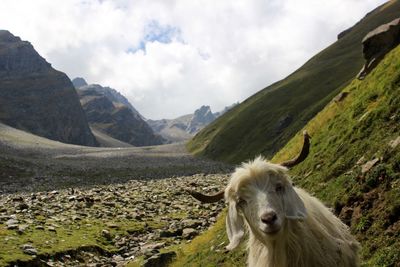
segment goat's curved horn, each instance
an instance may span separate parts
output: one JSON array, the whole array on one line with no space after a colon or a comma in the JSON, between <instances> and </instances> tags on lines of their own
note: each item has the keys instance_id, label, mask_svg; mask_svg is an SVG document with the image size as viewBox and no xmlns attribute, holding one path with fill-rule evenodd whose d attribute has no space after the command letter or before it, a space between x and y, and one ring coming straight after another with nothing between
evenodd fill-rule
<instances>
[{"instance_id":1,"label":"goat's curved horn","mask_svg":"<svg viewBox=\"0 0 400 267\"><path fill-rule=\"evenodd\" d=\"M304 141L302 149L300 153L294 158L290 160L281 163L279 164L285 167L290 168L300 163L305 160L309 153L310 143L310 137L307 131L305 130L303 133Z\"/></svg>"},{"instance_id":2,"label":"goat's curved horn","mask_svg":"<svg viewBox=\"0 0 400 267\"><path fill-rule=\"evenodd\" d=\"M222 190L217 193L213 195L207 195L191 190L187 190L187 191L191 196L200 201L204 203L212 203L217 202L222 199L224 198L224 190Z\"/></svg>"}]
</instances>

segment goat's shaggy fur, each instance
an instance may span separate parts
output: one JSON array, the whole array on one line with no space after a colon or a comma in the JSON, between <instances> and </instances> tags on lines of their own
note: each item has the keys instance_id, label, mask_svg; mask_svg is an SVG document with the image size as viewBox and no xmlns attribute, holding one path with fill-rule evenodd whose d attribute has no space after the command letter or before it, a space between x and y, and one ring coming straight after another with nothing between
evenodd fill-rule
<instances>
[{"instance_id":1,"label":"goat's shaggy fur","mask_svg":"<svg viewBox=\"0 0 400 267\"><path fill-rule=\"evenodd\" d=\"M249 233L248 252L248 266L291 267L349 267L359 266L358 254L359 244L351 235L347 226L340 221L335 215L318 200L301 189L293 187L287 174L287 169L279 165L269 163L260 157L253 161L244 164L234 172L225 191L225 199L229 205L229 209L227 217L227 231L230 243L226 249L233 249L238 246L244 236L246 225ZM260 213L271 209L277 213L276 228L273 232L264 231L266 226L260 222Z\"/></svg>"}]
</instances>

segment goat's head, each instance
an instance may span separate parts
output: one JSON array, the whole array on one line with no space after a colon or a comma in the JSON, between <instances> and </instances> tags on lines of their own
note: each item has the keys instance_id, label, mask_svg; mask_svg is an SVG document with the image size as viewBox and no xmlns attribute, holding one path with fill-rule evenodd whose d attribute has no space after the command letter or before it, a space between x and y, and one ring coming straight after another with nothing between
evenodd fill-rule
<instances>
[{"instance_id":1,"label":"goat's head","mask_svg":"<svg viewBox=\"0 0 400 267\"><path fill-rule=\"evenodd\" d=\"M293 220L304 219L306 216L306 211L302 201L295 191L291 183L287 174L287 169L301 162L307 157L309 150L309 135L304 131L304 144L301 152L295 159L279 164L273 164L266 161L261 157L256 158L254 161L242 164L232 175L229 184L223 191L211 196L192 191L189 192L192 196L201 201L209 203L218 201L224 197L229 206L226 221L227 232L230 243L227 247L228 251L238 246L244 235L245 220L252 232L260 241L264 240L277 238L287 220Z\"/></svg>"}]
</instances>

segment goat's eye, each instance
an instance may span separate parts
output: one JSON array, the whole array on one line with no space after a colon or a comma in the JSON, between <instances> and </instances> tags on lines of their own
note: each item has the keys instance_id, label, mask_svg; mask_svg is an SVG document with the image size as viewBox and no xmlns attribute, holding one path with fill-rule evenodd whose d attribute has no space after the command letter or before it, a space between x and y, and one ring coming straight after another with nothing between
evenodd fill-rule
<instances>
[{"instance_id":1,"label":"goat's eye","mask_svg":"<svg viewBox=\"0 0 400 267\"><path fill-rule=\"evenodd\" d=\"M246 200L242 199L244 198L239 198L237 204L240 206L242 206L246 204L247 203Z\"/></svg>"},{"instance_id":2,"label":"goat's eye","mask_svg":"<svg viewBox=\"0 0 400 267\"><path fill-rule=\"evenodd\" d=\"M284 189L282 184L277 184L275 190L277 192L282 192L283 190Z\"/></svg>"}]
</instances>

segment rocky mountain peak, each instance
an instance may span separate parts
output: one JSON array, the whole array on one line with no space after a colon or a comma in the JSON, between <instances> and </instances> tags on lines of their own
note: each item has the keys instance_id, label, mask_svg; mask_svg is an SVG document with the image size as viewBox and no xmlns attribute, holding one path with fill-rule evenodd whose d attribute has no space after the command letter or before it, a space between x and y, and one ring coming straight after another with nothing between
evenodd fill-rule
<instances>
[{"instance_id":1,"label":"rocky mountain peak","mask_svg":"<svg viewBox=\"0 0 400 267\"><path fill-rule=\"evenodd\" d=\"M89 85L88 84L84 78L80 77L77 77L73 79L72 82L75 88L79 88L85 86Z\"/></svg>"},{"instance_id":2,"label":"rocky mountain peak","mask_svg":"<svg viewBox=\"0 0 400 267\"><path fill-rule=\"evenodd\" d=\"M43 72L51 69L51 65L42 57L35 51L33 47L29 42L25 41L21 41L21 39L13 35L8 31L4 30L0 30L0 77L9 77L23 75L29 75L33 73Z\"/></svg>"},{"instance_id":3,"label":"rocky mountain peak","mask_svg":"<svg viewBox=\"0 0 400 267\"><path fill-rule=\"evenodd\" d=\"M8 42L10 43L15 42L19 42L21 41L20 37L16 36L15 36L10 32L6 30L0 30L0 42Z\"/></svg>"},{"instance_id":4,"label":"rocky mountain peak","mask_svg":"<svg viewBox=\"0 0 400 267\"><path fill-rule=\"evenodd\" d=\"M187 132L189 133L193 133L197 132L206 125L213 121L216 117L215 116L212 112L210 106L206 106L204 105L195 111L193 117L190 122L187 128Z\"/></svg>"}]
</instances>

